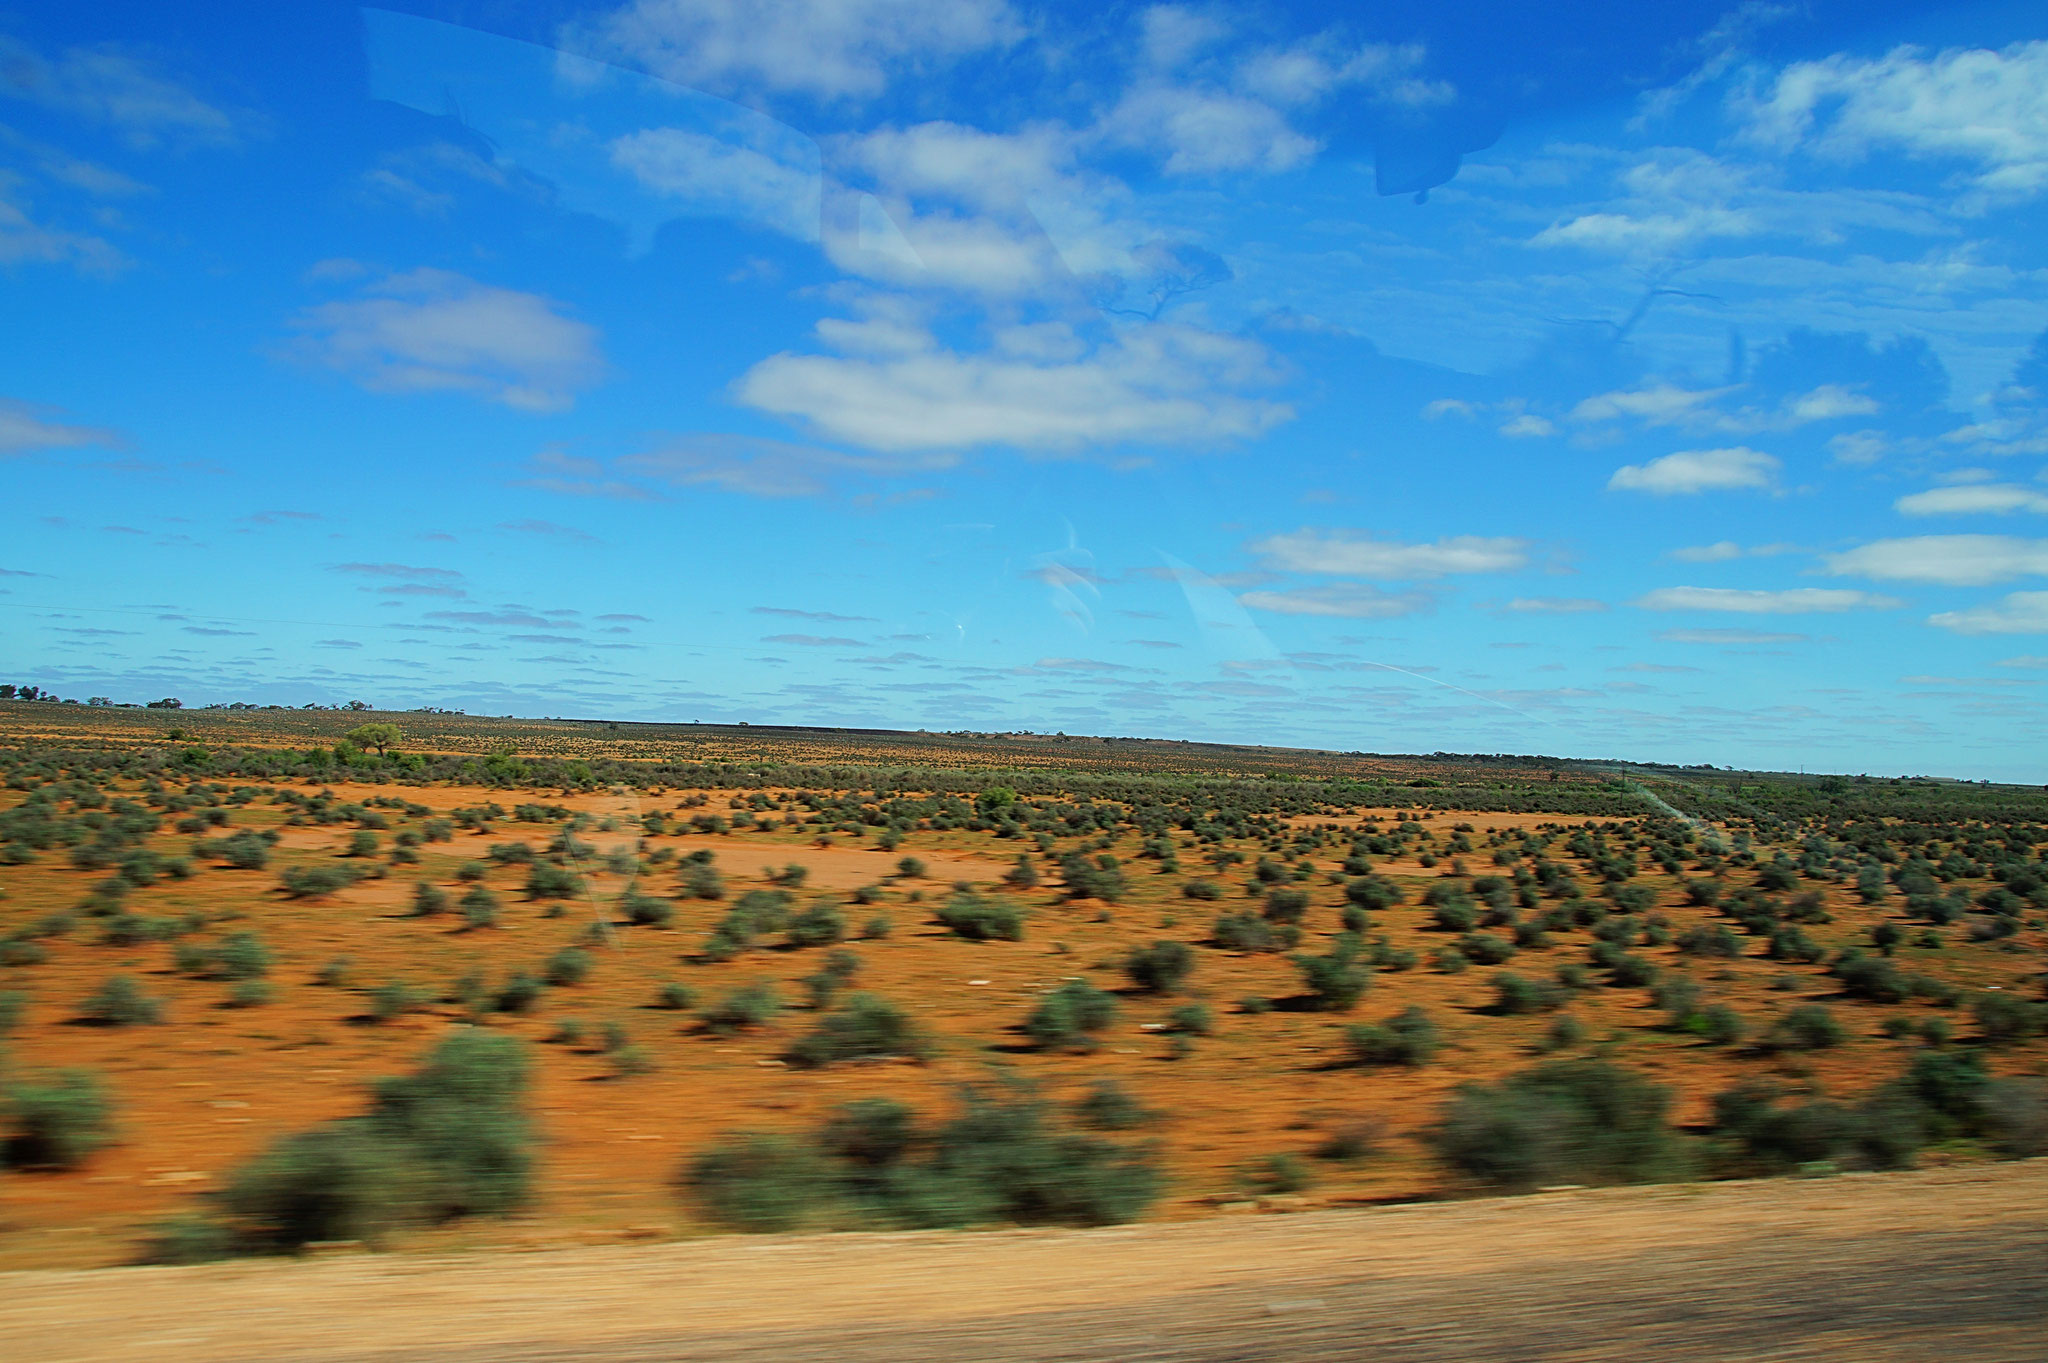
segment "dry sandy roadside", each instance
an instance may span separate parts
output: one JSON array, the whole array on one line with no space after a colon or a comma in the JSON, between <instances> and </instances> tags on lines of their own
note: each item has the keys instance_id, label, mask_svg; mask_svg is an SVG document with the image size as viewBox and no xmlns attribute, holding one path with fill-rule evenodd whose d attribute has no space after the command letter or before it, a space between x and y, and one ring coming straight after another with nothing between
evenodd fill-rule
<instances>
[{"instance_id":1,"label":"dry sandy roadside","mask_svg":"<svg viewBox=\"0 0 2048 1363\"><path fill-rule=\"evenodd\" d=\"M2048 1359L2048 1159L2012 1164L1875 1176L1562 1193L1526 1198L1069 1231L720 1238L658 1245L447 1257L358 1255L322 1260L0 1275L0 1358L47 1363L279 1360L1036 1359Z\"/></svg>"}]
</instances>

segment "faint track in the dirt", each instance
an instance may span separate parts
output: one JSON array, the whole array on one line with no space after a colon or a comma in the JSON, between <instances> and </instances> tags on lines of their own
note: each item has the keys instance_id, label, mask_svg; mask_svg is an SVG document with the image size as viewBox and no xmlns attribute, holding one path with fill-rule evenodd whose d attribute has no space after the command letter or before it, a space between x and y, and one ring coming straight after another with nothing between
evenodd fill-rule
<instances>
[{"instance_id":1,"label":"faint track in the dirt","mask_svg":"<svg viewBox=\"0 0 2048 1363\"><path fill-rule=\"evenodd\" d=\"M44 1363L294 1360L298 1363L645 1363L831 1359L857 1363L1251 1363L1671 1360L1675 1363L1821 1359L1876 1363L2048 1360L2048 1160L2026 1164L1832 1180L1624 1190L1414 1208L1059 1232L708 1240L652 1247L452 1258L381 1258L0 1276L0 1356Z\"/></svg>"}]
</instances>

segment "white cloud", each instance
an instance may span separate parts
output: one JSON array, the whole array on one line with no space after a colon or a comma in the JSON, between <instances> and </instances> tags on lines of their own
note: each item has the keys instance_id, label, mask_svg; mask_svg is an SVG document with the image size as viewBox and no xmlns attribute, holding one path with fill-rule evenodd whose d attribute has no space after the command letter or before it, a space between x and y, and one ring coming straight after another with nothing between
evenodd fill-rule
<instances>
[{"instance_id":1,"label":"white cloud","mask_svg":"<svg viewBox=\"0 0 2048 1363\"><path fill-rule=\"evenodd\" d=\"M1771 487L1782 465L1775 457L1743 446L1723 449L1684 451L1658 458L1643 465L1626 465L1615 471L1607 485L1610 489L1640 491L1658 495L1684 495L1712 491Z\"/></svg>"},{"instance_id":2,"label":"white cloud","mask_svg":"<svg viewBox=\"0 0 2048 1363\"><path fill-rule=\"evenodd\" d=\"M1992 535L1912 536L1878 541L1845 552L1826 556L1827 571L1837 575L1852 575L1884 580L1916 581L1955 586L1985 585L2021 576L2048 575L2048 540Z\"/></svg>"},{"instance_id":3,"label":"white cloud","mask_svg":"<svg viewBox=\"0 0 2048 1363\"><path fill-rule=\"evenodd\" d=\"M1596 599L1578 598L1524 597L1512 599L1502 604L1499 609L1504 612L1534 614L1579 614L1605 612L1608 608L1607 603Z\"/></svg>"},{"instance_id":4,"label":"white cloud","mask_svg":"<svg viewBox=\"0 0 2048 1363\"><path fill-rule=\"evenodd\" d=\"M666 79L714 89L753 89L834 99L874 96L884 91L892 76L924 69L1015 40L1023 30L1004 0L728 0L635 0L609 16L565 35L565 45L601 58L622 58Z\"/></svg>"},{"instance_id":5,"label":"white cloud","mask_svg":"<svg viewBox=\"0 0 2048 1363\"><path fill-rule=\"evenodd\" d=\"M0 170L0 265L25 264L69 264L85 274L112 275L128 263L122 252L104 238L49 225L34 218L18 178Z\"/></svg>"},{"instance_id":6,"label":"white cloud","mask_svg":"<svg viewBox=\"0 0 2048 1363\"><path fill-rule=\"evenodd\" d=\"M1613 391L1585 399L1576 405L1570 415L1576 421L1601 421L1633 416L1649 425L1674 425L1734 390L1727 387L1704 390L1687 390L1665 383L1642 389Z\"/></svg>"},{"instance_id":7,"label":"white cloud","mask_svg":"<svg viewBox=\"0 0 2048 1363\"><path fill-rule=\"evenodd\" d=\"M1860 608L1892 609L1904 604L1893 598L1847 589L1800 588L1776 590L1758 590L1684 586L1651 590L1635 603L1642 608L1656 610L1688 610L1748 614L1783 614L1828 613Z\"/></svg>"},{"instance_id":8,"label":"white cloud","mask_svg":"<svg viewBox=\"0 0 2048 1363\"><path fill-rule=\"evenodd\" d=\"M1238 390L1268 384L1275 376L1268 353L1256 342L1180 325L1158 324L1088 347L1061 324L999 328L988 350L960 353L928 341L923 349L891 355L775 355L755 365L735 386L739 400L756 409L804 421L827 436L879 450L954 449L985 444L1057 452L1124 443L1206 444L1253 437L1292 417L1290 406L1244 396Z\"/></svg>"},{"instance_id":9,"label":"white cloud","mask_svg":"<svg viewBox=\"0 0 2048 1363\"><path fill-rule=\"evenodd\" d=\"M1827 447L1835 462L1847 466L1863 466L1878 462L1891 446L1884 433L1871 429L1835 435L1829 439Z\"/></svg>"},{"instance_id":10,"label":"white cloud","mask_svg":"<svg viewBox=\"0 0 2048 1363\"><path fill-rule=\"evenodd\" d=\"M1929 617L1929 623L1964 635L2016 634L2048 634L2048 591L2010 592L2000 602L1958 611L1939 613ZM2002 666L2038 666L2048 659L2011 659L1998 664Z\"/></svg>"},{"instance_id":11,"label":"white cloud","mask_svg":"<svg viewBox=\"0 0 2048 1363\"><path fill-rule=\"evenodd\" d=\"M1915 516L1971 514L2006 514L2016 511L2048 513L2048 492L2013 484L1975 483L1933 489L1899 498L1894 505L1899 513Z\"/></svg>"},{"instance_id":12,"label":"white cloud","mask_svg":"<svg viewBox=\"0 0 2048 1363\"><path fill-rule=\"evenodd\" d=\"M1509 438L1539 438L1552 436L1557 433L1557 427L1550 420L1534 414L1524 413L1510 419L1499 427L1499 434Z\"/></svg>"},{"instance_id":13,"label":"white cloud","mask_svg":"<svg viewBox=\"0 0 2048 1363\"><path fill-rule=\"evenodd\" d=\"M677 436L645 453L628 456L618 461L620 471L677 485L711 486L738 493L775 498L821 495L829 491L835 479L887 477L942 470L958 462L952 454L938 452L903 456L861 456L809 445L744 436L700 433Z\"/></svg>"},{"instance_id":14,"label":"white cloud","mask_svg":"<svg viewBox=\"0 0 2048 1363\"><path fill-rule=\"evenodd\" d=\"M1770 84L1738 94L1734 108L1752 139L1787 150L1802 146L1824 156L1853 160L1883 149L1973 164L1981 187L2004 193L2032 193L2048 187L2048 40L2015 43L2001 50L1955 48L1934 53L1904 45L1875 60L1839 55L1786 67Z\"/></svg>"},{"instance_id":15,"label":"white cloud","mask_svg":"<svg viewBox=\"0 0 2048 1363\"><path fill-rule=\"evenodd\" d=\"M1806 642L1811 637L1804 634L1747 630L1735 628L1698 628L1664 630L1657 633L1656 638L1664 642L1687 644L1725 646L1755 646Z\"/></svg>"},{"instance_id":16,"label":"white cloud","mask_svg":"<svg viewBox=\"0 0 2048 1363\"><path fill-rule=\"evenodd\" d=\"M736 121L716 136L687 128L648 128L614 140L609 147L610 161L656 194L682 201L693 212L757 222L800 240L815 240L819 232L821 185L816 147L806 139L758 137L767 121Z\"/></svg>"},{"instance_id":17,"label":"white cloud","mask_svg":"<svg viewBox=\"0 0 2048 1363\"><path fill-rule=\"evenodd\" d=\"M1705 563L1724 562L1746 557L1772 557L1798 551L1798 546L1785 543L1771 543L1745 547L1732 541L1720 541L1709 545L1685 547L1673 550L1666 556L1676 561L1692 563Z\"/></svg>"},{"instance_id":18,"label":"white cloud","mask_svg":"<svg viewBox=\"0 0 2048 1363\"><path fill-rule=\"evenodd\" d=\"M2048 669L2048 656L2038 655L2023 655L1996 661L1993 666L2021 669Z\"/></svg>"},{"instance_id":19,"label":"white cloud","mask_svg":"<svg viewBox=\"0 0 2048 1363\"><path fill-rule=\"evenodd\" d=\"M1166 173L1180 175L1249 170L1275 172L1289 169L1312 158L1319 144L1295 131L1278 111L1262 101L1226 91L1200 90L1160 83L1133 88L1103 120L1098 131L1109 141L1162 154Z\"/></svg>"},{"instance_id":20,"label":"white cloud","mask_svg":"<svg viewBox=\"0 0 2048 1363\"><path fill-rule=\"evenodd\" d=\"M1340 583L1294 591L1252 591L1237 598L1247 608L1282 614L1348 618L1380 619L1401 617L1432 608L1434 600L1428 593L1420 591L1391 592L1363 583Z\"/></svg>"},{"instance_id":21,"label":"white cloud","mask_svg":"<svg viewBox=\"0 0 2048 1363\"><path fill-rule=\"evenodd\" d=\"M1792 430L1808 424L1876 414L1882 407L1875 399L1841 384L1823 384L1805 393L1788 396L1772 408L1745 406L1729 409L1722 406L1722 400L1743 390L1740 384L1696 391L1665 384L1658 384L1643 389L1619 390L1584 399L1573 408L1569 418L1579 422L1600 422L1632 417L1649 427L1676 427L1741 435Z\"/></svg>"},{"instance_id":22,"label":"white cloud","mask_svg":"<svg viewBox=\"0 0 2048 1363\"><path fill-rule=\"evenodd\" d=\"M125 444L123 436L109 428L75 425L52 419L50 409L14 400L0 399L0 457L40 450L94 446L119 447Z\"/></svg>"},{"instance_id":23,"label":"white cloud","mask_svg":"<svg viewBox=\"0 0 2048 1363\"><path fill-rule=\"evenodd\" d=\"M136 147L149 148L167 142L183 144L226 144L237 140L236 119L230 113L209 104L165 75L145 58L112 45L71 47L57 57L47 57L17 39L0 37L0 93L61 110L117 129Z\"/></svg>"},{"instance_id":24,"label":"white cloud","mask_svg":"<svg viewBox=\"0 0 2048 1363\"><path fill-rule=\"evenodd\" d=\"M596 329L562 314L554 302L538 295L486 285L452 272L424 268L387 277L369 286L360 299L322 304L302 311L292 323L304 336L301 352L354 378L367 389L385 392L459 391L527 411L560 411L572 405L576 392L600 379L604 367Z\"/></svg>"},{"instance_id":25,"label":"white cloud","mask_svg":"<svg viewBox=\"0 0 2048 1363\"><path fill-rule=\"evenodd\" d=\"M1320 531L1305 529L1254 541L1248 548L1265 558L1271 568L1282 571L1401 581L1434 578L1451 574L1517 571L1528 564L1530 546L1528 540L1502 537L1452 536L1431 543L1409 544L1371 538L1358 531Z\"/></svg>"}]
</instances>

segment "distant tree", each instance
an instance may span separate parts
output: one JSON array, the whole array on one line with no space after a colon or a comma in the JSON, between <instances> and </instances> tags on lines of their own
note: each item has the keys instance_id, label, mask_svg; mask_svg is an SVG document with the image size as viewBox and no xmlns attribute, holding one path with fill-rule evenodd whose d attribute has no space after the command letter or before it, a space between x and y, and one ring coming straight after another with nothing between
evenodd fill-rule
<instances>
[{"instance_id":1,"label":"distant tree","mask_svg":"<svg viewBox=\"0 0 2048 1363\"><path fill-rule=\"evenodd\" d=\"M19 690L15 684L0 684L0 699L15 699Z\"/></svg>"},{"instance_id":2,"label":"distant tree","mask_svg":"<svg viewBox=\"0 0 2048 1363\"><path fill-rule=\"evenodd\" d=\"M183 708L181 699L173 697L169 697L149 702L145 708L168 709L174 710Z\"/></svg>"},{"instance_id":3,"label":"distant tree","mask_svg":"<svg viewBox=\"0 0 2048 1363\"><path fill-rule=\"evenodd\" d=\"M368 703L358 700L352 700L341 708L351 711L366 711L372 708Z\"/></svg>"},{"instance_id":4,"label":"distant tree","mask_svg":"<svg viewBox=\"0 0 2048 1363\"><path fill-rule=\"evenodd\" d=\"M347 732L344 736L346 740L360 748L375 748L380 757L386 755L388 748L399 743L404 736L396 723L378 722L361 725Z\"/></svg>"}]
</instances>

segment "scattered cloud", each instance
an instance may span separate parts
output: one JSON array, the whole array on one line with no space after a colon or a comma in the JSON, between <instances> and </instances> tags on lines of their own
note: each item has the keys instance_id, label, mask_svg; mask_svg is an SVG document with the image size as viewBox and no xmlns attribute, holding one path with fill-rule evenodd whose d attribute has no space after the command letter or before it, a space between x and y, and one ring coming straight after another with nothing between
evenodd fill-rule
<instances>
[{"instance_id":1,"label":"scattered cloud","mask_svg":"<svg viewBox=\"0 0 2048 1363\"><path fill-rule=\"evenodd\" d=\"M1798 633L1771 632L1729 628L1697 628L1659 631L1655 636L1659 641L1683 644L1733 646L1756 646L1809 642L1810 636Z\"/></svg>"},{"instance_id":2,"label":"scattered cloud","mask_svg":"<svg viewBox=\"0 0 2048 1363\"><path fill-rule=\"evenodd\" d=\"M76 425L56 419L54 409L0 398L0 457L44 450L87 447L120 448L128 444L121 433L110 428Z\"/></svg>"},{"instance_id":3,"label":"scattered cloud","mask_svg":"<svg viewBox=\"0 0 2048 1363\"><path fill-rule=\"evenodd\" d=\"M1760 590L1682 586L1657 589L1647 593L1634 604L1650 610L1685 610L1753 614L1829 613L1862 608L1889 609L1904 604L1894 598L1846 589L1800 588L1776 590Z\"/></svg>"},{"instance_id":4,"label":"scattered cloud","mask_svg":"<svg viewBox=\"0 0 2048 1363\"><path fill-rule=\"evenodd\" d=\"M1626 465L1616 470L1607 485L1610 489L1638 491L1659 495L1688 495L1711 491L1771 488L1782 465L1775 457L1744 447L1678 452L1638 465Z\"/></svg>"},{"instance_id":5,"label":"scattered cloud","mask_svg":"<svg viewBox=\"0 0 2048 1363\"><path fill-rule=\"evenodd\" d=\"M2048 186L2048 41L2017 42L2001 50L1956 48L1935 52L1903 45L1874 60L1841 54L1786 66L1775 78L1739 91L1731 102L1749 140L1784 151L1801 149L1831 160L1854 161L1885 151L1974 166L1979 188L2003 195L2032 194Z\"/></svg>"},{"instance_id":6,"label":"scattered cloud","mask_svg":"<svg viewBox=\"0 0 2048 1363\"><path fill-rule=\"evenodd\" d=\"M945 449L886 455L851 454L820 446L747 436L712 433L688 433L667 437L653 449L617 460L619 472L679 486L704 486L747 495L777 498L820 496L832 491L835 480L885 478L940 471L957 464L958 454Z\"/></svg>"},{"instance_id":7,"label":"scattered cloud","mask_svg":"<svg viewBox=\"0 0 2048 1363\"><path fill-rule=\"evenodd\" d=\"M1063 322L998 328L990 348L970 354L944 348L922 331L891 336L892 353L871 353L874 333L850 323L820 333L857 353L833 355L781 353L755 364L736 384L738 400L758 410L805 423L826 437L882 451L951 451L996 444L1031 451L1065 452L1131 443L1214 445L1258 436L1293 417L1291 406L1242 394L1278 378L1270 356L1257 341L1173 323L1159 323L1089 344Z\"/></svg>"},{"instance_id":8,"label":"scattered cloud","mask_svg":"<svg viewBox=\"0 0 2048 1363\"><path fill-rule=\"evenodd\" d=\"M862 647L862 641L843 637L792 633L766 636L760 642L811 647Z\"/></svg>"},{"instance_id":9,"label":"scattered cloud","mask_svg":"<svg viewBox=\"0 0 2048 1363\"><path fill-rule=\"evenodd\" d=\"M350 562L335 565L333 571L346 574L424 581L450 582L460 580L463 576L460 572L445 568L389 563Z\"/></svg>"},{"instance_id":10,"label":"scattered cloud","mask_svg":"<svg viewBox=\"0 0 2048 1363\"><path fill-rule=\"evenodd\" d=\"M577 392L599 381L605 369L596 328L567 316L558 304L539 295L488 285L449 271L423 268L385 277L363 289L359 298L317 305L300 312L291 323L300 336L293 352L346 374L369 391L394 393L458 392L533 413L568 410Z\"/></svg>"},{"instance_id":11,"label":"scattered cloud","mask_svg":"<svg viewBox=\"0 0 2048 1363\"><path fill-rule=\"evenodd\" d=\"M812 611L790 608L756 606L749 609L754 614L802 619L816 623L876 623L872 617L843 615L829 612Z\"/></svg>"},{"instance_id":12,"label":"scattered cloud","mask_svg":"<svg viewBox=\"0 0 2048 1363\"><path fill-rule=\"evenodd\" d=\"M112 128L139 150L162 146L225 145L237 141L249 119L208 103L171 77L144 53L118 45L74 46L54 56L46 55L17 39L0 36L0 94L25 100Z\"/></svg>"},{"instance_id":13,"label":"scattered cloud","mask_svg":"<svg viewBox=\"0 0 2048 1363\"><path fill-rule=\"evenodd\" d=\"M2048 514L2048 492L2015 484L1993 483L1972 483L1932 489L1901 497L1893 505L1902 514L1914 516L1984 514L2004 515L2016 511Z\"/></svg>"},{"instance_id":14,"label":"scattered cloud","mask_svg":"<svg viewBox=\"0 0 2048 1363\"><path fill-rule=\"evenodd\" d=\"M1498 608L1499 612L1522 614L1583 614L1603 612L1609 608L1605 601L1589 598L1521 597L1502 603Z\"/></svg>"},{"instance_id":15,"label":"scattered cloud","mask_svg":"<svg viewBox=\"0 0 2048 1363\"><path fill-rule=\"evenodd\" d=\"M1237 599L1246 608L1280 614L1365 619L1386 619L1426 612L1434 606L1434 597L1423 591L1390 592L1366 583L1339 583L1293 591L1254 591L1245 593Z\"/></svg>"},{"instance_id":16,"label":"scattered cloud","mask_svg":"<svg viewBox=\"0 0 2048 1363\"><path fill-rule=\"evenodd\" d=\"M1453 536L1427 543L1409 544L1371 537L1369 532L1350 530L1321 531L1306 528L1254 541L1247 547L1276 571L1336 575L1383 581L1431 579L1453 574L1513 572L1528 566L1531 546L1529 540L1509 537Z\"/></svg>"},{"instance_id":17,"label":"scattered cloud","mask_svg":"<svg viewBox=\"0 0 2048 1363\"><path fill-rule=\"evenodd\" d=\"M1858 576L1880 580L1914 581L1953 586L1982 586L2024 576L2048 575L2048 539L1973 534L1911 537L1881 540L1823 558L1828 572L1836 575Z\"/></svg>"},{"instance_id":18,"label":"scattered cloud","mask_svg":"<svg viewBox=\"0 0 2048 1363\"><path fill-rule=\"evenodd\" d=\"M2010 592L2000 601L1963 610L1938 613L1929 617L1929 624L1966 635L2048 634L2048 591ZM1998 665L2005 666L2033 666L2042 663L2039 659L2013 659Z\"/></svg>"},{"instance_id":19,"label":"scattered cloud","mask_svg":"<svg viewBox=\"0 0 2048 1363\"><path fill-rule=\"evenodd\" d=\"M921 69L1008 44L1023 33L1022 23L1003 0L788 0L766 8L736 0L635 0L591 23L566 29L561 38L566 49L625 64L681 84L723 91L754 91L838 101L881 94L893 73Z\"/></svg>"},{"instance_id":20,"label":"scattered cloud","mask_svg":"<svg viewBox=\"0 0 2048 1363\"><path fill-rule=\"evenodd\" d=\"M597 537L577 528L539 519L525 519L520 521L500 523L496 528L504 532L564 540L584 544L595 544L599 542Z\"/></svg>"}]
</instances>

